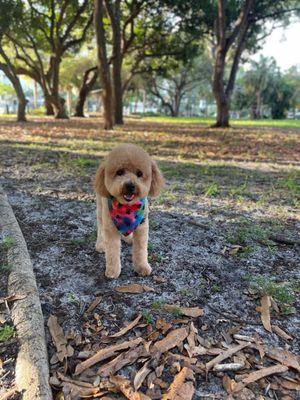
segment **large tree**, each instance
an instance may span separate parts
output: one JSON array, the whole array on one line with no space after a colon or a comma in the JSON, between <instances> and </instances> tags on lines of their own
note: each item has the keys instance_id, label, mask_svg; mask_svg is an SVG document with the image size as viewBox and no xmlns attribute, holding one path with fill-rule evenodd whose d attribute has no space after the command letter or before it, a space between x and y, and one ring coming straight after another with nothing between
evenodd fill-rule
<instances>
[{"instance_id":1,"label":"large tree","mask_svg":"<svg viewBox=\"0 0 300 400\"><path fill-rule=\"evenodd\" d=\"M4 0L0 0L0 11L1 9L0 18L0 70L2 70L13 86L18 100L17 120L24 122L26 121L26 107L27 101L19 78L15 67L11 59L11 53L9 48L9 44L7 40L7 35L17 29L19 21L22 15L22 1Z\"/></svg>"},{"instance_id":2,"label":"large tree","mask_svg":"<svg viewBox=\"0 0 300 400\"><path fill-rule=\"evenodd\" d=\"M170 58L164 62L164 67L146 74L146 78L148 83L147 90L159 100L162 106L172 117L178 117L181 105L183 99L188 97L188 94L198 88L200 91L200 84L204 82L209 82L211 75L211 62L205 54L202 54L196 57L197 53L193 53L188 60L178 60Z\"/></svg>"},{"instance_id":3,"label":"large tree","mask_svg":"<svg viewBox=\"0 0 300 400\"><path fill-rule=\"evenodd\" d=\"M83 41L85 40L89 29L92 23L92 9L90 0L24 0L24 12L21 19L20 28L14 32L10 32L7 36L13 44L15 50L16 58L19 62L18 73L27 75L39 83L43 91L47 108L49 109L53 108L56 118L67 118L67 114L65 108L65 102L60 93L60 65L63 57L67 54L73 53L78 50Z\"/></svg>"},{"instance_id":4,"label":"large tree","mask_svg":"<svg viewBox=\"0 0 300 400\"><path fill-rule=\"evenodd\" d=\"M250 111L251 118L256 119L263 117L265 112L271 112L272 119L280 119L285 118L288 110L293 107L295 103L293 96L295 92L294 81L291 82L289 74L283 74L273 58L269 58L261 56L259 60L250 62L250 68L243 72L237 79L237 89L233 97L233 102L238 109L246 109Z\"/></svg>"},{"instance_id":5,"label":"large tree","mask_svg":"<svg viewBox=\"0 0 300 400\"><path fill-rule=\"evenodd\" d=\"M300 10L299 0L231 0L197 1L190 0L183 2L180 0L161 0L170 6L172 10L180 19L180 23L183 29L196 31L200 35L205 35L211 42L214 59L213 86L213 91L217 106L217 116L216 127L226 127L229 125L230 107L230 103L235 83L236 76L241 58L245 50L252 50L256 48L260 38L266 35L266 22L269 21L275 22L284 20L287 22L290 15L294 12Z\"/></svg>"},{"instance_id":6,"label":"large tree","mask_svg":"<svg viewBox=\"0 0 300 400\"><path fill-rule=\"evenodd\" d=\"M70 98L72 93L76 92L77 98L75 108L74 116L80 117L84 117L84 106L88 95L95 85L98 77L98 70L96 64L96 56L94 51L88 51L89 49L84 46L78 56L72 56L64 58L61 65L61 87L70 94L67 96Z\"/></svg>"},{"instance_id":7,"label":"large tree","mask_svg":"<svg viewBox=\"0 0 300 400\"><path fill-rule=\"evenodd\" d=\"M110 129L114 123L123 124L123 95L134 75L143 71L141 65L145 59L162 56L167 54L184 53L186 43L182 40L182 36L178 34L176 22L160 2L160 0L95 0L95 26L98 49L98 56L104 107L106 119L105 126ZM127 75L124 74L124 64L126 64Z\"/></svg>"}]
</instances>

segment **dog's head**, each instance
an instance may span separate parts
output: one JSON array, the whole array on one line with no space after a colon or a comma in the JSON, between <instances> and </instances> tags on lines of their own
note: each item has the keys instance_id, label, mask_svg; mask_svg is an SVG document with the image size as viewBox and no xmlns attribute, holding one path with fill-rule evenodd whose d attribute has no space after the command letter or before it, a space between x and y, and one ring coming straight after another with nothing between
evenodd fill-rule
<instances>
[{"instance_id":1,"label":"dog's head","mask_svg":"<svg viewBox=\"0 0 300 400\"><path fill-rule=\"evenodd\" d=\"M112 196L116 198L120 204L133 204L137 199L149 196L157 196L164 183L163 177L157 165L142 148L132 144L123 144L115 148L110 152L105 160L101 164L97 172L94 184L95 191L101 196L106 197Z\"/></svg>"}]
</instances>

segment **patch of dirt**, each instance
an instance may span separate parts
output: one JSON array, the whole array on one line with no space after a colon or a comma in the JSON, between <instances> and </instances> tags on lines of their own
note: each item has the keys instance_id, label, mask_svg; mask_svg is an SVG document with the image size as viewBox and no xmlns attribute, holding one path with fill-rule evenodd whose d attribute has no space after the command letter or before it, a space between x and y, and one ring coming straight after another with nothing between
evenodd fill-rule
<instances>
[{"instance_id":1,"label":"patch of dirt","mask_svg":"<svg viewBox=\"0 0 300 400\"><path fill-rule=\"evenodd\" d=\"M7 193L28 245L38 283L45 320L54 314L65 332L86 333L93 317L86 318L85 311L97 295L102 298L94 311L101 321L101 327L110 333L118 331L126 321L132 321L139 311L147 324L155 324L156 320L162 318L169 322L181 316L163 310L163 304L175 304L187 307L201 307L205 314L194 321L204 339L221 344L228 330L236 328L241 335L258 335L265 344L279 348L287 348L295 354L300 354L299 305L300 254L298 245L286 245L270 241L268 237L270 232L297 239L300 226L296 208L293 179L291 191L278 183L292 172L280 164L282 156L287 163L295 161L295 153L291 153L296 133L291 133L284 151L274 136L283 134L277 132L267 140L276 142L278 159L265 164L240 162L236 164L212 166L204 160L197 171L190 156L188 166L168 160L174 154L184 153L187 159L190 149L179 143L186 135L199 146L198 127L188 126L181 132L182 127L134 124L134 138L141 134L141 144L160 157L168 182L168 187L159 199L151 202L149 258L153 268L153 275L146 278L137 277L132 268L130 247L122 243L122 273L117 281L107 280L104 275L104 255L94 251L96 226L94 194L91 189L91 179L96 169L99 153L105 154L107 148L99 143L112 145L122 137L122 141L131 140L131 126L108 134L97 129L95 120L85 122L77 131L77 120L63 124L35 122L27 125L7 124L12 131L8 141L6 133L0 155L2 170L0 181ZM252 290L248 281L259 275L276 278L276 283L292 282L295 288L288 315L272 310L271 321L293 337L288 343L276 334L267 332L263 327L256 307L260 305L260 294ZM221 374L209 374L207 382L199 375L196 386L200 397L215 394L225 397ZM219 134L210 130L209 136L203 131L203 138L216 147L215 158L223 151L219 145L224 138L227 148L231 147L233 133ZM137 283L152 287L155 291L138 294L118 293L114 288L131 283ZM163 141L174 134L178 137L178 144L166 155ZM84 156L92 162L80 166L82 144L86 141L89 152ZM261 146L252 130L249 134L255 143L248 142L253 161L256 146ZM48 334L50 356L54 355L53 348ZM246 192L240 189L248 175ZM234 131L242 140L245 131ZM233 145L238 155L241 143ZM273 399L273 388L265 399ZM155 142L148 141L147 130ZM184 172L180 175L176 174L177 167ZM162 277L162 283L158 283L156 276ZM37 142L30 146L34 136ZM207 186L216 183L218 188ZM230 194L234 188L238 194ZM92 344L95 339L91 333Z\"/></svg>"}]
</instances>

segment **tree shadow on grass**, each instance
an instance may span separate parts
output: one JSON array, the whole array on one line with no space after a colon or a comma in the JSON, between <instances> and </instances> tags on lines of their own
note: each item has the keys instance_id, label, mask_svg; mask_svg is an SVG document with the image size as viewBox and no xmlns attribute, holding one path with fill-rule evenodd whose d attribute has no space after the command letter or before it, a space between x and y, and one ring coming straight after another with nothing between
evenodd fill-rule
<instances>
[{"instance_id":1,"label":"tree shadow on grass","mask_svg":"<svg viewBox=\"0 0 300 400\"><path fill-rule=\"evenodd\" d=\"M87 149L101 150L101 146L108 150L118 142L133 142L144 147L152 154L158 154L164 157L176 157L200 159L248 161L282 163L290 163L297 162L299 151L299 142L294 131L292 137L289 131L283 130L279 132L274 130L262 131L258 129L236 128L228 130L201 129L201 127L189 128L185 126L182 128L172 123L166 131L165 125L140 122L134 122L111 131L107 132L97 125L97 119L91 121L72 120L63 122L52 120L37 120L24 125L19 125L10 121L0 121L0 127L7 128L18 133L26 132L30 134L35 143L45 143L44 140L35 140L34 137L48 139L57 147L67 145L76 146L76 140L79 147L83 145L84 141L88 141ZM56 142L63 139L69 142L61 145ZM7 134L5 128L3 133Z\"/></svg>"}]
</instances>

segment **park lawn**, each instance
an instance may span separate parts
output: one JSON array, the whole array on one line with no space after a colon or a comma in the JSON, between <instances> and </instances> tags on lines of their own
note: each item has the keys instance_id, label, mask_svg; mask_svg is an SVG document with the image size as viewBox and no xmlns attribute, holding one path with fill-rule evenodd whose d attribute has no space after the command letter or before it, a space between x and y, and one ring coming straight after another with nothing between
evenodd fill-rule
<instances>
[{"instance_id":1,"label":"park lawn","mask_svg":"<svg viewBox=\"0 0 300 400\"><path fill-rule=\"evenodd\" d=\"M258 120L236 119L231 119L230 124L233 126L265 127L284 128L295 128L300 129L300 119L296 120L289 119L277 120L268 119ZM146 117L143 117L142 120L150 122L171 123L180 124L178 123L189 124L213 125L215 122L215 118L191 117L180 117L158 116L150 116Z\"/></svg>"},{"instance_id":2,"label":"park lawn","mask_svg":"<svg viewBox=\"0 0 300 400\"><path fill-rule=\"evenodd\" d=\"M101 118L73 119L66 121L57 121L47 118L31 118L27 124L19 124L9 120L0 120L0 183L6 190L26 239L35 269L45 318L51 314L58 315L64 331L74 330L89 340L92 346L99 346L99 332L95 336L91 330L96 318L104 332L118 331L125 321L133 320L137 312L141 313L149 334L156 329L156 321L163 319L177 327L173 320L181 317L178 306L203 308L204 315L193 321L204 340L214 346L218 346L234 332L250 336L258 335L264 343L277 348L286 346L286 341L274 333L270 334L263 328L257 308L263 295L271 295L277 306L271 311L271 323L279 326L293 338L289 343L289 352L300 354L297 326L299 321L299 268L300 258L298 248L300 186L299 155L299 129L235 126L227 130L180 122L152 120L127 119L125 125L108 132L103 130ZM92 180L99 162L113 146L123 141L141 145L157 160L166 178L166 186L158 198L151 200L149 259L154 271L152 277L142 278L135 275L131 266L130 247L123 245L121 277L115 282L104 279L104 256L95 252L95 200L92 188ZM209 381L196 377L203 396L218 394L221 399L226 395L222 386L222 377L210 372ZM132 283L153 287L155 291L135 295L116 292L115 287ZM85 316L83 312L96 296L101 296L101 301L95 310L96 315ZM264 389L254 384L255 399L264 394ZM169 312L164 311L164 304L176 304L175 311ZM53 346L49 341L49 355L53 355ZM162 283L157 283L157 276L162 278Z\"/></svg>"}]
</instances>

